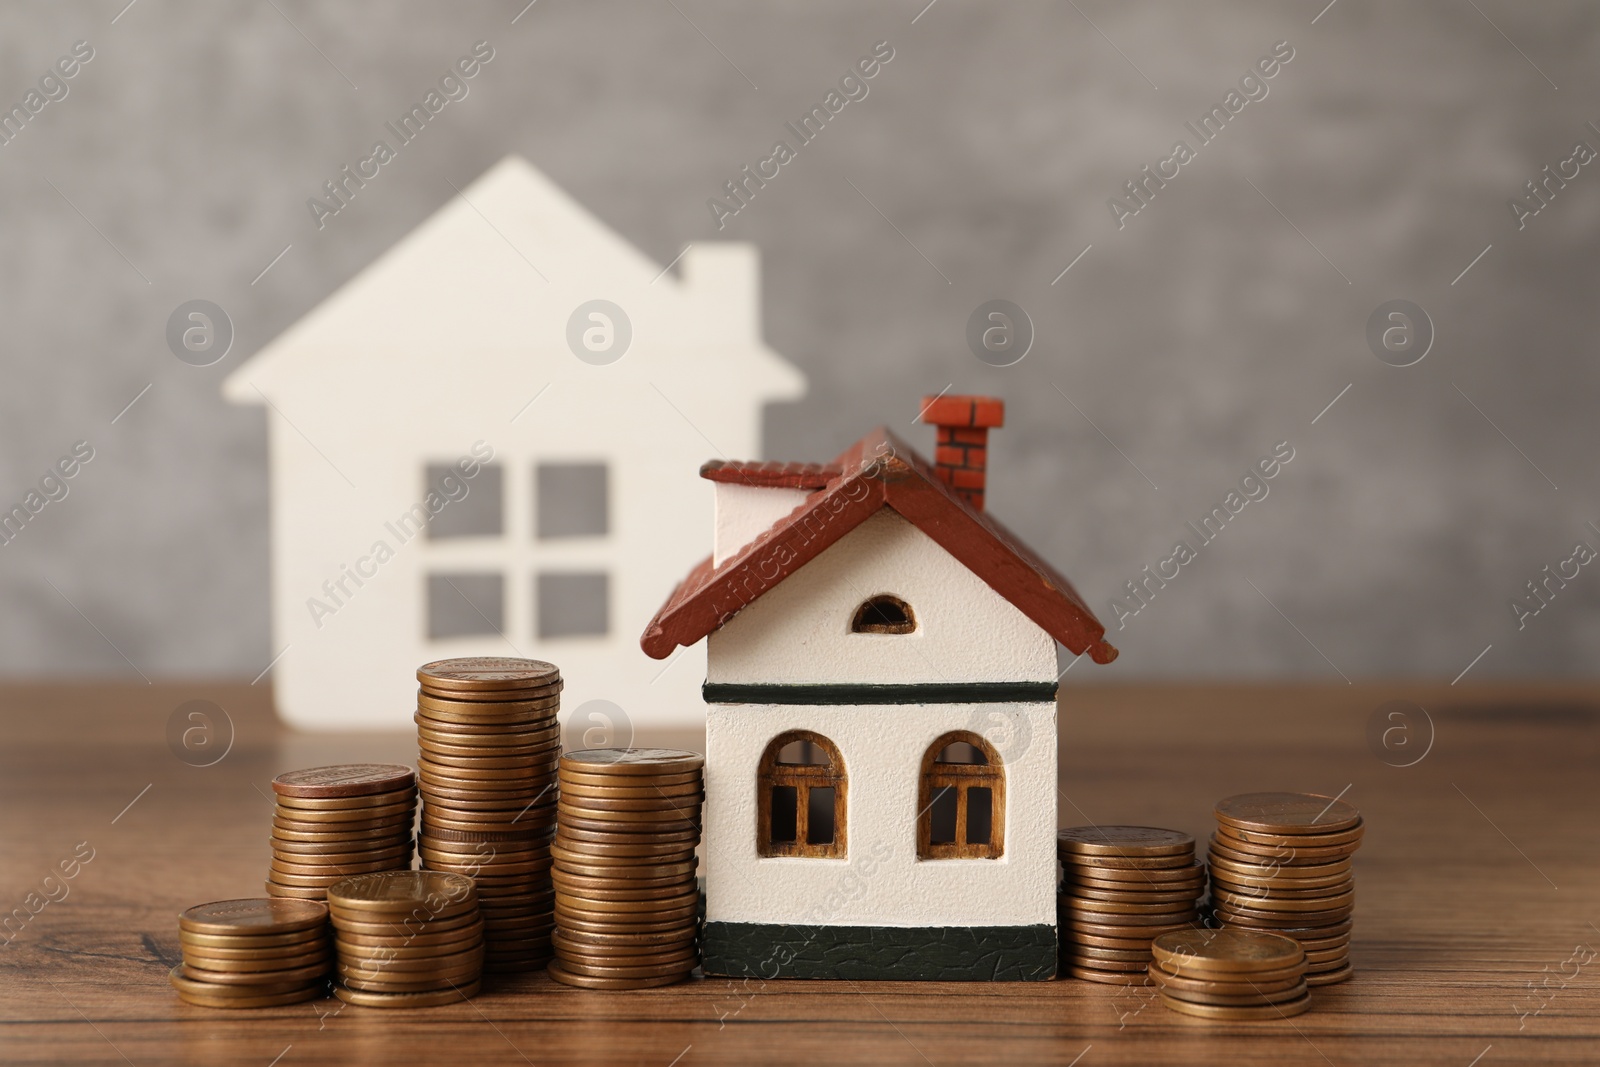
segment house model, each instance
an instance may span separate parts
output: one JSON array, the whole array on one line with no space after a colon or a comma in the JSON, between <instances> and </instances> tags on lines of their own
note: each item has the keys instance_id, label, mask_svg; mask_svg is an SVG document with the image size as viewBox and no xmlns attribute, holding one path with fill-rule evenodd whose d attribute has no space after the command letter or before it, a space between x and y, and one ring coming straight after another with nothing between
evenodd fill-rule
<instances>
[{"instance_id":1,"label":"house model","mask_svg":"<svg viewBox=\"0 0 1600 1067\"><path fill-rule=\"evenodd\" d=\"M937 425L936 463L929 464L883 428L865 436L830 464L708 462L700 472L715 488L714 554L690 571L643 633L642 648L658 659L707 637L704 969L714 974L855 979L1048 979L1056 972L1056 642L1103 665L1117 657L1101 625L1068 581L984 511L987 432L1004 421L1000 400L944 395L924 401L923 421Z\"/></svg>"},{"instance_id":2,"label":"house model","mask_svg":"<svg viewBox=\"0 0 1600 1067\"><path fill-rule=\"evenodd\" d=\"M591 746L630 743L624 724L699 723L698 654L665 665L647 660L632 639L680 573L703 552L703 516L712 492L693 472L708 450L757 453L763 404L800 397L804 378L761 341L758 263L750 245L697 242L682 253L677 274L641 254L520 157L498 164L225 380L228 400L265 406L269 431L274 693L281 715L293 725L395 727L410 723L416 663L460 655L521 655L561 662L566 682L564 705L583 727L568 737Z\"/></svg>"}]
</instances>

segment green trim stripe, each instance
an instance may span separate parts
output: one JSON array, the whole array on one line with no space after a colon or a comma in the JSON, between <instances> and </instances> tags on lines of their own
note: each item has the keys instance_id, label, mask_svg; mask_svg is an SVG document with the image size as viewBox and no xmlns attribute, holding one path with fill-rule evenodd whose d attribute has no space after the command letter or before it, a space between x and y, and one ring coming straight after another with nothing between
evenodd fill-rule
<instances>
[{"instance_id":1,"label":"green trim stripe","mask_svg":"<svg viewBox=\"0 0 1600 1067\"><path fill-rule=\"evenodd\" d=\"M868 684L766 684L704 683L703 699L710 704L842 705L964 703L1054 703L1057 693L1057 682L1018 682L924 683L878 685Z\"/></svg>"},{"instance_id":2,"label":"green trim stripe","mask_svg":"<svg viewBox=\"0 0 1600 1067\"><path fill-rule=\"evenodd\" d=\"M1052 979L1057 973L1057 929L1052 925L956 927L795 926L779 924L707 922L702 932L702 964L705 974L763 978L930 981L1036 981Z\"/></svg>"}]
</instances>

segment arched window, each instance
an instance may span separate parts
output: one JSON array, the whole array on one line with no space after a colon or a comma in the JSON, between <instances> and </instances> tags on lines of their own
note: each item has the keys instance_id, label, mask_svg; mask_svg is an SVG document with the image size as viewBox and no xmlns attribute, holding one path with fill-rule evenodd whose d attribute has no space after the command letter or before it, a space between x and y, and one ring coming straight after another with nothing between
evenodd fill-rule
<instances>
[{"instance_id":1,"label":"arched window","mask_svg":"<svg viewBox=\"0 0 1600 1067\"><path fill-rule=\"evenodd\" d=\"M762 856L786 856L843 858L846 854L846 796L847 778L844 764L834 743L811 731L789 731L778 736L766 747L758 771L758 850Z\"/></svg>"},{"instance_id":2,"label":"arched window","mask_svg":"<svg viewBox=\"0 0 1600 1067\"><path fill-rule=\"evenodd\" d=\"M852 622L852 633L905 634L916 630L916 620L909 604L895 596L884 594L869 598L858 607Z\"/></svg>"},{"instance_id":3,"label":"arched window","mask_svg":"<svg viewBox=\"0 0 1600 1067\"><path fill-rule=\"evenodd\" d=\"M919 859L976 858L999 858L1004 852L1005 771L996 750L981 736L964 730L941 735L930 747L923 758L917 827Z\"/></svg>"}]
</instances>

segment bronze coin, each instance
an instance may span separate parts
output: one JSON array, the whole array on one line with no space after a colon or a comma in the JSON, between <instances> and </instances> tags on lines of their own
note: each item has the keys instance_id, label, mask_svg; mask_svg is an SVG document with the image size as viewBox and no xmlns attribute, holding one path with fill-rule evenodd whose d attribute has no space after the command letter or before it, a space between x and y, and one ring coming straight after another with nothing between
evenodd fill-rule
<instances>
[{"instance_id":1,"label":"bronze coin","mask_svg":"<svg viewBox=\"0 0 1600 1067\"><path fill-rule=\"evenodd\" d=\"M326 889L322 887L295 887L283 886L268 880L263 883L264 891L268 897L276 899L294 899L309 902L326 902Z\"/></svg>"},{"instance_id":2,"label":"bronze coin","mask_svg":"<svg viewBox=\"0 0 1600 1067\"><path fill-rule=\"evenodd\" d=\"M592 918L559 911L555 917L556 928L565 933L577 933L623 935L636 935L656 933L678 933L686 923L697 930L698 922L694 912L644 923L616 923L603 918Z\"/></svg>"},{"instance_id":3,"label":"bronze coin","mask_svg":"<svg viewBox=\"0 0 1600 1067\"><path fill-rule=\"evenodd\" d=\"M637 924L682 919L699 913L698 894L689 894L677 899L614 901L598 901L558 894L555 900L553 913L559 926L567 916L580 921L630 923Z\"/></svg>"},{"instance_id":4,"label":"bronze coin","mask_svg":"<svg viewBox=\"0 0 1600 1067\"><path fill-rule=\"evenodd\" d=\"M1296 1000L1264 1005L1249 1006L1199 1004L1179 999L1164 993L1159 996L1165 1007L1176 1012L1208 1019L1232 1021L1271 1020L1286 1018L1303 1013L1310 1007L1309 993Z\"/></svg>"},{"instance_id":5,"label":"bronze coin","mask_svg":"<svg viewBox=\"0 0 1600 1067\"><path fill-rule=\"evenodd\" d=\"M603 880L607 884L617 884L650 883L669 878L681 879L694 874L698 864L694 860L673 864L641 865L600 865L578 864L570 861L556 860L552 857L553 871L559 871L564 875Z\"/></svg>"},{"instance_id":6,"label":"bronze coin","mask_svg":"<svg viewBox=\"0 0 1600 1067\"><path fill-rule=\"evenodd\" d=\"M245 937L222 935L195 934L180 930L180 950L217 958L253 959L263 957L300 955L326 948L331 943L326 928L320 928L289 935L256 935ZM297 936L299 940L279 940Z\"/></svg>"},{"instance_id":7,"label":"bronze coin","mask_svg":"<svg viewBox=\"0 0 1600 1067\"><path fill-rule=\"evenodd\" d=\"M1297 878L1321 879L1336 875L1348 876L1353 869L1350 859L1327 864L1289 866L1270 863L1255 863L1230 858L1213 851L1210 855L1210 866L1212 870L1258 878L1287 879Z\"/></svg>"},{"instance_id":8,"label":"bronze coin","mask_svg":"<svg viewBox=\"0 0 1600 1067\"><path fill-rule=\"evenodd\" d=\"M1120 939L1128 939L1149 934L1152 938L1168 932L1190 930L1195 926L1195 920L1176 922L1167 922L1160 925L1143 925L1105 922L1107 923L1083 921L1069 916L1064 918L1062 925L1075 937L1081 934Z\"/></svg>"},{"instance_id":9,"label":"bronze coin","mask_svg":"<svg viewBox=\"0 0 1600 1067\"><path fill-rule=\"evenodd\" d=\"M216 985L246 985L267 988L274 986L290 987L324 977L330 969L325 961L297 967L266 971L224 971L202 970L183 963L180 975L188 980Z\"/></svg>"},{"instance_id":10,"label":"bronze coin","mask_svg":"<svg viewBox=\"0 0 1600 1067\"><path fill-rule=\"evenodd\" d=\"M654 880L644 884L606 881L602 879L577 879L552 870L551 879L556 891L592 904L603 902L649 901L679 897L689 890L697 890L693 875Z\"/></svg>"},{"instance_id":11,"label":"bronze coin","mask_svg":"<svg viewBox=\"0 0 1600 1067\"><path fill-rule=\"evenodd\" d=\"M672 973L650 978L629 978L601 977L576 973L566 970L559 960L552 960L547 967L548 976L559 983L580 988L603 990L620 990L650 988L674 984L688 977L688 971L681 974Z\"/></svg>"},{"instance_id":12,"label":"bronze coin","mask_svg":"<svg viewBox=\"0 0 1600 1067\"><path fill-rule=\"evenodd\" d=\"M1195 969L1182 973L1158 961L1153 963L1149 972L1156 983L1177 992L1197 992L1232 995L1240 995L1256 991L1272 992L1294 987L1304 979L1305 961L1267 970L1224 972Z\"/></svg>"},{"instance_id":13,"label":"bronze coin","mask_svg":"<svg viewBox=\"0 0 1600 1067\"><path fill-rule=\"evenodd\" d=\"M613 947L603 948L586 944L569 942L558 934L552 938L552 950L556 957L612 965L646 965L686 961L698 962L698 952L692 939L672 946L631 946L621 949Z\"/></svg>"},{"instance_id":14,"label":"bronze coin","mask_svg":"<svg viewBox=\"0 0 1600 1067\"><path fill-rule=\"evenodd\" d=\"M181 992L187 991L199 996L209 997L232 1002L232 998L244 998L279 995L298 991L321 980L323 976L317 975L301 980L274 980L270 982L242 983L235 981L215 982L202 978L191 977L186 965L178 964L169 971L169 982Z\"/></svg>"},{"instance_id":15,"label":"bronze coin","mask_svg":"<svg viewBox=\"0 0 1600 1067\"><path fill-rule=\"evenodd\" d=\"M553 954L567 967L580 973L620 976L644 976L676 970L689 971L699 964L699 952L692 947L669 953L659 953L647 956L592 955L570 951L560 942L553 945Z\"/></svg>"},{"instance_id":16,"label":"bronze coin","mask_svg":"<svg viewBox=\"0 0 1600 1067\"><path fill-rule=\"evenodd\" d=\"M1272 929L1304 928L1324 923L1341 922L1351 917L1353 910L1352 906L1313 912L1281 912L1246 908L1241 905L1224 901L1213 901L1213 910L1218 920L1226 924Z\"/></svg>"},{"instance_id":17,"label":"bronze coin","mask_svg":"<svg viewBox=\"0 0 1600 1067\"><path fill-rule=\"evenodd\" d=\"M1145 868L1118 869L1097 867L1090 865L1063 864L1064 875L1072 881L1095 885L1105 888L1117 888L1118 884L1127 883L1137 886L1165 887L1171 885L1203 884L1206 871L1205 865L1195 863L1182 867L1153 869ZM1108 886L1100 883L1115 883Z\"/></svg>"},{"instance_id":18,"label":"bronze coin","mask_svg":"<svg viewBox=\"0 0 1600 1067\"><path fill-rule=\"evenodd\" d=\"M1232 893L1217 886L1213 891L1213 900L1242 910L1293 913L1329 911L1353 905L1356 896L1353 889L1332 896L1318 897L1297 897L1274 895L1263 896Z\"/></svg>"},{"instance_id":19,"label":"bronze coin","mask_svg":"<svg viewBox=\"0 0 1600 1067\"><path fill-rule=\"evenodd\" d=\"M411 768L404 765L357 763L314 768L279 774L271 783L273 791L280 796L312 798L325 797L347 797L384 793L408 787L413 781Z\"/></svg>"},{"instance_id":20,"label":"bronze coin","mask_svg":"<svg viewBox=\"0 0 1600 1067\"><path fill-rule=\"evenodd\" d=\"M401 950L378 949L363 951L358 947L350 945L348 954L341 954L340 966L343 970L369 972L370 978L388 974L398 980L409 981L415 980L418 972L444 972L460 966L480 965L485 951L481 937L454 945L427 946L421 951L412 950L402 954Z\"/></svg>"},{"instance_id":21,"label":"bronze coin","mask_svg":"<svg viewBox=\"0 0 1600 1067\"><path fill-rule=\"evenodd\" d=\"M698 836L701 826L699 821L672 817L661 819L643 820L632 818L636 813L622 813L629 817L621 819L605 819L580 816L563 812L558 815L558 826L570 830L586 830L601 833L619 832L636 833L642 830L664 833L692 833Z\"/></svg>"},{"instance_id":22,"label":"bronze coin","mask_svg":"<svg viewBox=\"0 0 1600 1067\"><path fill-rule=\"evenodd\" d=\"M410 1009L435 1006L466 1000L478 994L482 983L474 981L466 983L457 983L446 989L421 993L378 993L351 989L335 984L333 992L341 1001L364 1007Z\"/></svg>"},{"instance_id":23,"label":"bronze coin","mask_svg":"<svg viewBox=\"0 0 1600 1067\"><path fill-rule=\"evenodd\" d=\"M419 780L425 783L432 781L448 786L462 787L459 783L480 784L489 789L510 790L522 787L532 779L548 777L543 770L548 761L522 766L489 766L490 761L475 760L464 766L453 766L438 763L426 758L419 757L418 768Z\"/></svg>"},{"instance_id":24,"label":"bronze coin","mask_svg":"<svg viewBox=\"0 0 1600 1067\"><path fill-rule=\"evenodd\" d=\"M1147 963L1153 958L1147 946L1140 949L1113 949L1074 943L1071 949L1072 956L1080 960L1098 960Z\"/></svg>"},{"instance_id":25,"label":"bronze coin","mask_svg":"<svg viewBox=\"0 0 1600 1067\"><path fill-rule=\"evenodd\" d=\"M270 838L269 842L275 855L298 862L317 863L336 863L342 858L360 857L365 858L386 858L408 852L412 841L408 838L391 840L378 839L370 845L363 842L304 842Z\"/></svg>"},{"instance_id":26,"label":"bronze coin","mask_svg":"<svg viewBox=\"0 0 1600 1067\"><path fill-rule=\"evenodd\" d=\"M1144 973L1099 971L1093 968L1071 965L1065 968L1070 976L1080 979L1099 983L1126 986L1141 986L1150 984L1148 978Z\"/></svg>"},{"instance_id":27,"label":"bronze coin","mask_svg":"<svg viewBox=\"0 0 1600 1067\"><path fill-rule=\"evenodd\" d=\"M562 764L557 771L564 784L605 788L625 788L668 787L686 785L699 785L703 787L704 779L703 769L698 768L688 771L651 775L634 775L622 777L605 772L588 772Z\"/></svg>"},{"instance_id":28,"label":"bronze coin","mask_svg":"<svg viewBox=\"0 0 1600 1067\"><path fill-rule=\"evenodd\" d=\"M367 865L352 865L346 868L322 872L286 871L276 864L269 866L269 879L282 886L299 886L306 887L319 886L326 888L338 881L351 877L385 871L402 870L407 868L389 862ZM371 867L371 870L361 870L362 866Z\"/></svg>"},{"instance_id":29,"label":"bronze coin","mask_svg":"<svg viewBox=\"0 0 1600 1067\"><path fill-rule=\"evenodd\" d=\"M417 695L419 709L434 710L464 714L480 713L491 714L550 714L552 710L559 707L559 690L530 691L525 695L520 693L512 694L523 699L494 700L460 699L455 696L445 696L420 689Z\"/></svg>"},{"instance_id":30,"label":"bronze coin","mask_svg":"<svg viewBox=\"0 0 1600 1067\"><path fill-rule=\"evenodd\" d=\"M703 768L704 758L702 754L678 750L649 748L601 748L564 753L561 763L562 768L585 774L612 776L649 776L665 774L679 774Z\"/></svg>"},{"instance_id":31,"label":"bronze coin","mask_svg":"<svg viewBox=\"0 0 1600 1067\"><path fill-rule=\"evenodd\" d=\"M517 776L524 780L534 777L544 778L549 777L540 770L549 763L546 754L521 754L514 752L497 755L486 755L469 751L458 754L436 751L427 746L420 746L421 756L427 760L432 768L443 774L450 774L481 769L522 772Z\"/></svg>"},{"instance_id":32,"label":"bronze coin","mask_svg":"<svg viewBox=\"0 0 1600 1067\"><path fill-rule=\"evenodd\" d=\"M333 949L326 944L310 952L302 952L292 957L261 957L250 960L240 957L211 957L191 949L184 952L184 964L199 971L221 971L239 974L265 974L320 965L333 966Z\"/></svg>"},{"instance_id":33,"label":"bronze coin","mask_svg":"<svg viewBox=\"0 0 1600 1067\"><path fill-rule=\"evenodd\" d=\"M1260 845L1301 847L1326 847L1359 842L1364 834L1364 824L1359 820L1356 825L1343 831L1298 835L1273 834L1226 824L1219 824L1218 831L1228 837Z\"/></svg>"},{"instance_id":34,"label":"bronze coin","mask_svg":"<svg viewBox=\"0 0 1600 1067\"><path fill-rule=\"evenodd\" d=\"M1292 938L1270 933L1232 929L1210 929L1167 933L1155 939L1151 946L1156 960L1175 973L1186 974L1234 973L1269 970L1292 966L1303 959L1303 950Z\"/></svg>"},{"instance_id":35,"label":"bronze coin","mask_svg":"<svg viewBox=\"0 0 1600 1067\"><path fill-rule=\"evenodd\" d=\"M1306 835L1321 832L1339 832L1356 826L1361 820L1360 812L1340 799L1312 794L1277 792L1261 792L1228 797L1216 804L1215 815L1220 823L1269 834L1292 835Z\"/></svg>"},{"instance_id":36,"label":"bronze coin","mask_svg":"<svg viewBox=\"0 0 1600 1067\"><path fill-rule=\"evenodd\" d=\"M1194 888L1182 889L1176 892L1154 892L1134 890L1105 890L1068 883L1061 892L1074 899L1113 903L1181 903L1194 904L1200 894L1199 890Z\"/></svg>"},{"instance_id":37,"label":"bronze coin","mask_svg":"<svg viewBox=\"0 0 1600 1067\"><path fill-rule=\"evenodd\" d=\"M334 943L341 954L364 955L382 958L392 955L401 958L413 958L444 953L483 944L484 931L480 926L471 926L440 934L420 934L410 938L379 937L342 932Z\"/></svg>"},{"instance_id":38,"label":"bronze coin","mask_svg":"<svg viewBox=\"0 0 1600 1067\"><path fill-rule=\"evenodd\" d=\"M353 846L358 848L379 847L385 843L399 844L410 838L410 822L387 827L349 832L326 833L319 831L304 831L273 826L270 840L275 844L279 842L296 843L303 845Z\"/></svg>"},{"instance_id":39,"label":"bronze coin","mask_svg":"<svg viewBox=\"0 0 1600 1067\"><path fill-rule=\"evenodd\" d=\"M1108 959L1096 957L1079 957L1074 955L1067 958L1069 963L1074 966L1092 967L1097 970L1108 972L1145 975L1147 963L1141 961Z\"/></svg>"},{"instance_id":40,"label":"bronze coin","mask_svg":"<svg viewBox=\"0 0 1600 1067\"><path fill-rule=\"evenodd\" d=\"M1120 925L1160 925L1188 921L1194 918L1196 908L1193 904L1177 905L1167 903L1144 905L1078 900L1069 897L1061 900L1058 911L1076 921Z\"/></svg>"},{"instance_id":41,"label":"bronze coin","mask_svg":"<svg viewBox=\"0 0 1600 1067\"><path fill-rule=\"evenodd\" d=\"M1217 868L1210 873L1213 884L1221 884L1238 892L1267 891L1292 895L1305 895L1325 890L1331 887L1346 887L1354 884L1351 872L1311 879L1299 879L1272 877L1261 878L1243 875Z\"/></svg>"},{"instance_id":42,"label":"bronze coin","mask_svg":"<svg viewBox=\"0 0 1600 1067\"><path fill-rule=\"evenodd\" d=\"M1068 947L1085 946L1103 948L1129 950L1148 950L1154 935L1147 937L1120 938L1068 932L1062 935L1063 945Z\"/></svg>"},{"instance_id":43,"label":"bronze coin","mask_svg":"<svg viewBox=\"0 0 1600 1067\"><path fill-rule=\"evenodd\" d=\"M457 935L476 926L483 920L477 909L458 910L445 914L438 914L422 906L415 915L391 921L362 921L340 917L334 923L334 937L339 938L355 935L366 937L391 937L401 939L431 936Z\"/></svg>"},{"instance_id":44,"label":"bronze coin","mask_svg":"<svg viewBox=\"0 0 1600 1067\"><path fill-rule=\"evenodd\" d=\"M1187 869L1195 866L1194 856L1187 854L1162 856L1130 856L1098 855L1093 857L1070 855L1059 857L1065 868L1092 870L1099 872L1114 871L1149 871Z\"/></svg>"},{"instance_id":45,"label":"bronze coin","mask_svg":"<svg viewBox=\"0 0 1600 1067\"><path fill-rule=\"evenodd\" d=\"M1219 859L1228 861L1237 866L1255 867L1258 871L1262 869L1289 871L1322 867L1343 863L1348 865L1351 861L1349 852L1338 856L1309 856L1302 852L1286 849L1278 854L1270 856L1243 852L1229 847L1214 834L1211 840L1208 854L1214 866Z\"/></svg>"},{"instance_id":46,"label":"bronze coin","mask_svg":"<svg viewBox=\"0 0 1600 1067\"><path fill-rule=\"evenodd\" d=\"M1248 1006L1269 1005L1300 1000L1308 995L1306 982L1303 978L1287 989L1254 991L1237 994L1222 994L1184 991L1175 989L1158 979L1154 981L1169 1000L1177 1000L1190 1004L1232 1006Z\"/></svg>"},{"instance_id":47,"label":"bronze coin","mask_svg":"<svg viewBox=\"0 0 1600 1067\"><path fill-rule=\"evenodd\" d=\"M476 899L472 880L456 874L418 871L393 871L354 877L335 887L329 895L330 910L336 915L341 911L358 912L374 918L393 913L406 913L420 905L436 907L441 914L455 907L470 907Z\"/></svg>"},{"instance_id":48,"label":"bronze coin","mask_svg":"<svg viewBox=\"0 0 1600 1067\"><path fill-rule=\"evenodd\" d=\"M673 975L686 975L696 967L697 955L692 953L688 957L652 964L636 966L613 966L557 955L563 968L569 974L594 977L617 978L652 978Z\"/></svg>"},{"instance_id":49,"label":"bronze coin","mask_svg":"<svg viewBox=\"0 0 1600 1067\"><path fill-rule=\"evenodd\" d=\"M355 796L323 797L302 797L281 795L274 797L275 809L295 818L294 812L303 811L369 810L408 802L416 797L415 785L409 785L402 789Z\"/></svg>"},{"instance_id":50,"label":"bronze coin","mask_svg":"<svg viewBox=\"0 0 1600 1067\"><path fill-rule=\"evenodd\" d=\"M436 976L422 977L412 980L367 977L359 974L338 974L337 988L344 988L372 993L423 993L449 988L481 979L482 964L457 968L451 972L442 972Z\"/></svg>"},{"instance_id":51,"label":"bronze coin","mask_svg":"<svg viewBox=\"0 0 1600 1067\"><path fill-rule=\"evenodd\" d=\"M1238 887L1220 878L1213 880L1212 891L1214 896L1219 894L1239 898L1242 902L1267 901L1323 901L1353 893L1355 884L1349 879L1337 884L1309 889L1290 890L1273 887L1251 886Z\"/></svg>"},{"instance_id":52,"label":"bronze coin","mask_svg":"<svg viewBox=\"0 0 1600 1067\"><path fill-rule=\"evenodd\" d=\"M1347 980L1353 974L1353 966L1347 963L1335 970L1313 974L1308 972L1306 980L1308 986L1317 987L1335 984Z\"/></svg>"},{"instance_id":53,"label":"bronze coin","mask_svg":"<svg viewBox=\"0 0 1600 1067\"><path fill-rule=\"evenodd\" d=\"M619 786L583 784L562 779L562 791L570 796L600 799L645 799L690 797L704 799L704 781L698 780L676 784L657 785L649 784L636 786L625 783Z\"/></svg>"},{"instance_id":54,"label":"bronze coin","mask_svg":"<svg viewBox=\"0 0 1600 1067\"><path fill-rule=\"evenodd\" d=\"M463 657L429 662L417 669L418 684L428 688L475 693L556 685L561 682L560 670L554 665L540 660L505 657Z\"/></svg>"},{"instance_id":55,"label":"bronze coin","mask_svg":"<svg viewBox=\"0 0 1600 1067\"><path fill-rule=\"evenodd\" d=\"M1308 864L1332 862L1355 855L1360 843L1350 843L1325 847L1309 847L1252 843L1230 837L1219 828L1214 838L1215 843L1230 852L1244 855L1261 857L1264 861L1303 866Z\"/></svg>"},{"instance_id":56,"label":"bronze coin","mask_svg":"<svg viewBox=\"0 0 1600 1067\"><path fill-rule=\"evenodd\" d=\"M1180 831L1140 826L1082 826L1058 830L1057 837L1058 851L1064 854L1096 857L1102 855L1129 857L1167 856L1178 855L1192 856L1194 849L1194 837Z\"/></svg>"},{"instance_id":57,"label":"bronze coin","mask_svg":"<svg viewBox=\"0 0 1600 1067\"><path fill-rule=\"evenodd\" d=\"M414 804L409 800L402 803L389 804L384 807L311 811L278 807L274 814L274 825L281 824L291 829L312 830L338 830L345 831L386 826L409 818Z\"/></svg>"},{"instance_id":58,"label":"bronze coin","mask_svg":"<svg viewBox=\"0 0 1600 1067\"><path fill-rule=\"evenodd\" d=\"M328 919L328 909L322 905L265 898L242 898L197 905L184 910L179 917L180 931L194 934L259 937L269 935L287 935L302 931L324 929Z\"/></svg>"},{"instance_id":59,"label":"bronze coin","mask_svg":"<svg viewBox=\"0 0 1600 1067\"><path fill-rule=\"evenodd\" d=\"M656 818L674 817L686 819L697 819L701 816L702 802L699 797L608 800L588 797L576 797L564 792L559 799L563 809L591 818L624 819L635 814L642 819L647 817Z\"/></svg>"},{"instance_id":60,"label":"bronze coin","mask_svg":"<svg viewBox=\"0 0 1600 1067\"><path fill-rule=\"evenodd\" d=\"M684 846L692 849L699 841L699 827L688 827L680 829L653 829L643 830L633 827L617 827L595 830L589 828L558 824L555 839L571 849L588 846L649 847Z\"/></svg>"},{"instance_id":61,"label":"bronze coin","mask_svg":"<svg viewBox=\"0 0 1600 1067\"><path fill-rule=\"evenodd\" d=\"M455 842L465 844L490 843L506 843L511 847L520 847L524 844L547 843L553 839L553 827L545 828L519 826L505 831L487 830L463 831L438 831L429 835L436 842Z\"/></svg>"},{"instance_id":62,"label":"bronze coin","mask_svg":"<svg viewBox=\"0 0 1600 1067\"><path fill-rule=\"evenodd\" d=\"M632 867L671 866L683 863L696 862L693 846L669 845L645 853L608 851L605 846L586 845L582 848L574 848L570 842L559 839L549 845L550 854L560 862L575 867L625 868ZM653 848L652 846L623 846L628 849Z\"/></svg>"},{"instance_id":63,"label":"bronze coin","mask_svg":"<svg viewBox=\"0 0 1600 1067\"><path fill-rule=\"evenodd\" d=\"M641 933L605 933L585 931L558 927L556 932L560 938L575 945L589 945L599 949L610 947L621 948L641 948L692 942L697 931L697 923L687 922L667 930Z\"/></svg>"},{"instance_id":64,"label":"bronze coin","mask_svg":"<svg viewBox=\"0 0 1600 1067\"><path fill-rule=\"evenodd\" d=\"M178 996L183 1002L199 1007L233 1009L254 1009L290 1005L326 997L326 983L319 981L290 992L246 997L223 996L219 997L190 989L178 988ZM205 987L205 983L195 983L196 989Z\"/></svg>"}]
</instances>

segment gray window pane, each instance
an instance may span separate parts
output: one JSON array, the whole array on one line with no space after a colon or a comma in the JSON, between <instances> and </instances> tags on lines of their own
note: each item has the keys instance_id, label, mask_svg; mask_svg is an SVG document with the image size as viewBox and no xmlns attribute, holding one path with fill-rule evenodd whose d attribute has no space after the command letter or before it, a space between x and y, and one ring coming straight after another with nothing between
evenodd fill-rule
<instances>
[{"instance_id":1,"label":"gray window pane","mask_svg":"<svg viewBox=\"0 0 1600 1067\"><path fill-rule=\"evenodd\" d=\"M483 465L472 479L465 478L453 464L430 464L426 467L423 499L410 512L396 520L396 526L409 534L415 526L425 523L430 539L483 536L500 536L503 532L503 469L497 465ZM430 515L427 502L429 493L436 493L443 502L442 509Z\"/></svg>"},{"instance_id":2,"label":"gray window pane","mask_svg":"<svg viewBox=\"0 0 1600 1067\"><path fill-rule=\"evenodd\" d=\"M580 636L604 636L609 630L608 596L609 592L609 574L602 572L569 572L565 573L539 573L536 579L536 612L538 635L541 639Z\"/></svg>"},{"instance_id":3,"label":"gray window pane","mask_svg":"<svg viewBox=\"0 0 1600 1067\"><path fill-rule=\"evenodd\" d=\"M609 501L608 468L604 463L569 463L565 464L538 464L535 473L536 526L537 538L544 539L595 536L605 536L609 531Z\"/></svg>"},{"instance_id":4,"label":"gray window pane","mask_svg":"<svg viewBox=\"0 0 1600 1067\"><path fill-rule=\"evenodd\" d=\"M430 573L427 578L428 620L428 637L432 639L500 634L504 625L504 583L500 573Z\"/></svg>"}]
</instances>

